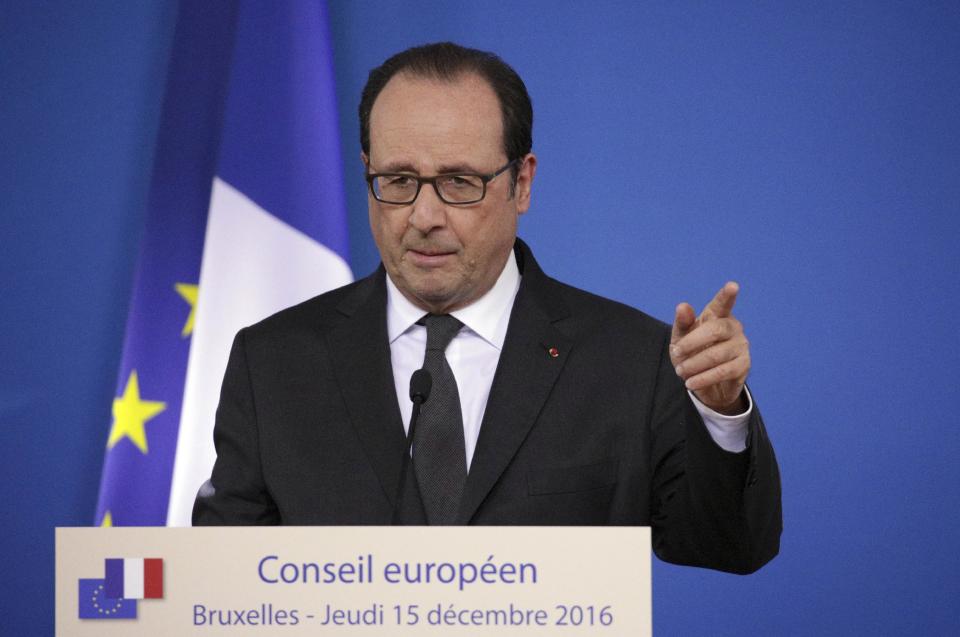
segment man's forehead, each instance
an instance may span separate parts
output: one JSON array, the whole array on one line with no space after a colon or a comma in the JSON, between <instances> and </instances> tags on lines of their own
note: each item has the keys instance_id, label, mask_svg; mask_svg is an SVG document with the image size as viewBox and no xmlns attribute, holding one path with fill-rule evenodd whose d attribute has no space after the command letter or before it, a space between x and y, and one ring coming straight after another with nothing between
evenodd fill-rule
<instances>
[{"instance_id":1,"label":"man's forehead","mask_svg":"<svg viewBox=\"0 0 960 637\"><path fill-rule=\"evenodd\" d=\"M433 75L424 75L407 71L400 71L393 76L384 87L374 102L373 111L385 95L405 89L441 94L449 92L458 93L475 90L487 93L496 101L496 95L490 83L483 77L477 73L470 71L466 71L447 77L440 77Z\"/></svg>"},{"instance_id":2,"label":"man's forehead","mask_svg":"<svg viewBox=\"0 0 960 637\"><path fill-rule=\"evenodd\" d=\"M448 170L472 157L482 162L489 160L482 155L502 152L502 125L499 102L495 93L486 80L474 74L463 74L447 80L399 73L389 81L374 103L370 117L371 158L395 163L414 162L428 154L432 162L443 162Z\"/></svg>"}]
</instances>

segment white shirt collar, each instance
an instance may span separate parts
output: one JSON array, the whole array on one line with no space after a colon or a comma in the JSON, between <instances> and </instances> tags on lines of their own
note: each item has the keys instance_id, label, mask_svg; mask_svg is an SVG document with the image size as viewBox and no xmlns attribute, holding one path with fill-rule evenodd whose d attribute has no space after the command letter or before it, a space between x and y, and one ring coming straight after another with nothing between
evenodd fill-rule
<instances>
[{"instance_id":1,"label":"white shirt collar","mask_svg":"<svg viewBox=\"0 0 960 637\"><path fill-rule=\"evenodd\" d=\"M468 328L496 348L502 349L514 300L520 285L520 275L514 252L512 250L503 270L492 288L480 298L466 307L450 313ZM424 316L425 312L405 297L396 286L388 274L386 278L387 290L387 325L389 342L392 343Z\"/></svg>"}]
</instances>

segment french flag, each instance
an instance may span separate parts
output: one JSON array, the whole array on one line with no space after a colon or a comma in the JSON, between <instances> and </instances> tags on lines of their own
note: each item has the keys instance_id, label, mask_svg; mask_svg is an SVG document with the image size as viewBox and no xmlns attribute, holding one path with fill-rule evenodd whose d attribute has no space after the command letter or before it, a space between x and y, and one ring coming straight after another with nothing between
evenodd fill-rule
<instances>
[{"instance_id":1,"label":"french flag","mask_svg":"<svg viewBox=\"0 0 960 637\"><path fill-rule=\"evenodd\" d=\"M216 462L213 431L222 378L236 332L280 310L350 282L346 208L332 48L326 3L321 0L281 2L222 0L215 2L180 0L156 148L150 195L118 379L118 398L135 377L145 401L166 406L148 421L142 441L120 434L107 448L95 521L119 526L190 526L193 502ZM362 180L354 180L354 187L366 189Z\"/></svg>"},{"instance_id":2,"label":"french flag","mask_svg":"<svg viewBox=\"0 0 960 637\"><path fill-rule=\"evenodd\" d=\"M163 560L159 558L107 558L105 562L105 570L104 593L107 598L114 599L163 599Z\"/></svg>"}]
</instances>

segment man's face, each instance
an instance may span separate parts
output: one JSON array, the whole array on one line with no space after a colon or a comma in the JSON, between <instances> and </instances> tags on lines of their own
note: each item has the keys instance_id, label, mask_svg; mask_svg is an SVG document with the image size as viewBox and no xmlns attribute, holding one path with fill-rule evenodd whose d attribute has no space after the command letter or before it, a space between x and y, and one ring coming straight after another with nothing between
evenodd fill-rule
<instances>
[{"instance_id":1,"label":"man's face","mask_svg":"<svg viewBox=\"0 0 960 637\"><path fill-rule=\"evenodd\" d=\"M523 159L515 193L511 196L511 175L509 169L488 184L485 199L470 205L449 205L440 200L434 188L426 183L413 204L399 205L381 203L368 193L370 225L383 262L395 285L412 303L432 313L449 313L478 299L492 287L504 267L515 240L518 217L529 208L530 188L537 160L532 154ZM490 174L508 162L503 149L503 130L498 99L490 86L476 75L465 75L450 83L399 74L390 80L373 104L370 120L370 157L362 157L370 172L407 173L423 177L455 172Z\"/></svg>"}]
</instances>

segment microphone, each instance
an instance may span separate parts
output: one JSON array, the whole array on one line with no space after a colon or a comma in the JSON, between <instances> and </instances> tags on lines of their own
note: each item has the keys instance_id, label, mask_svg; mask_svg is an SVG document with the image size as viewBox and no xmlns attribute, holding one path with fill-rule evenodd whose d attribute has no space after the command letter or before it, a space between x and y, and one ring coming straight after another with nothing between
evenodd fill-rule
<instances>
[{"instance_id":1,"label":"microphone","mask_svg":"<svg viewBox=\"0 0 960 637\"><path fill-rule=\"evenodd\" d=\"M432 388L432 378L429 372L425 369L421 368L413 372L411 377L409 393L411 401L413 401L415 413L419 413L419 406L427 400ZM411 418L411 425L413 421Z\"/></svg>"},{"instance_id":2,"label":"microphone","mask_svg":"<svg viewBox=\"0 0 960 637\"><path fill-rule=\"evenodd\" d=\"M402 463L391 521L391 525L398 525L400 508L410 460L410 453L415 433L415 429L422 405L429 397L432 387L432 377L426 369L421 368L413 372L410 380L409 395L413 405L406 441Z\"/></svg>"}]
</instances>

